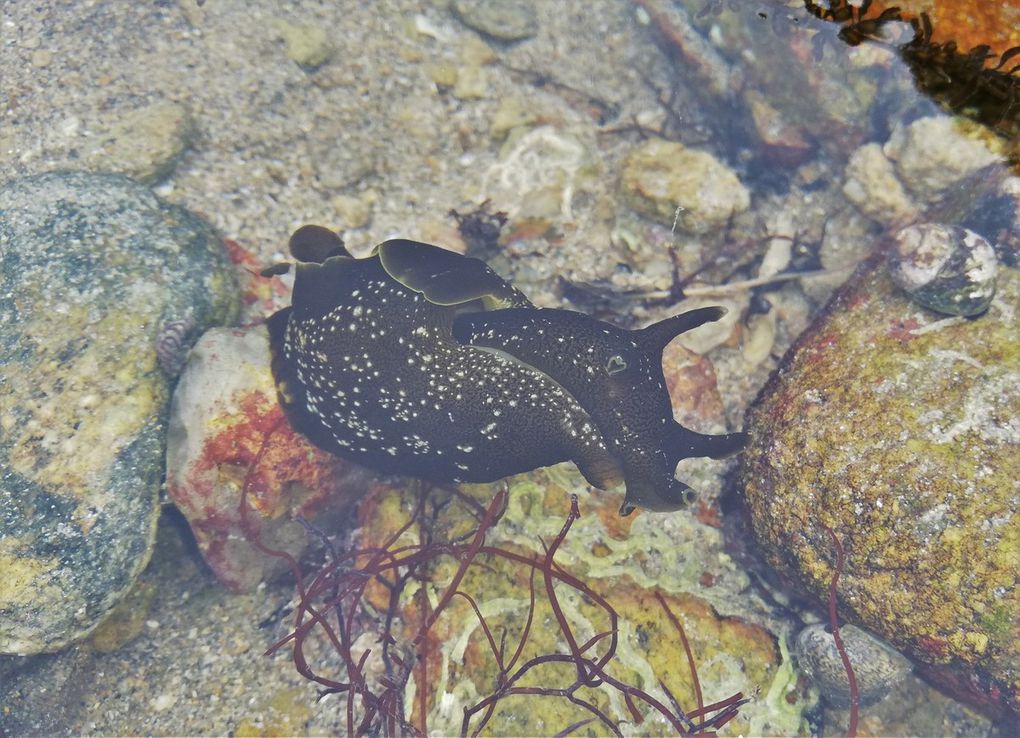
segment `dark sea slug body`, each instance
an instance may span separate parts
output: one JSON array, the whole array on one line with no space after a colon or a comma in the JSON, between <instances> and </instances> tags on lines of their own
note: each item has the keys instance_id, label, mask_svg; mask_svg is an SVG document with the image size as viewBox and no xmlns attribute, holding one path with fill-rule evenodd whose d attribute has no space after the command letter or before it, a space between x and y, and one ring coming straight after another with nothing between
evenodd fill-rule
<instances>
[{"instance_id":1,"label":"dark sea slug body","mask_svg":"<svg viewBox=\"0 0 1020 738\"><path fill-rule=\"evenodd\" d=\"M291 250L299 261L291 305L269 319L274 374L282 403L295 427L323 449L387 473L405 474L437 482L485 482L571 459L593 486L604 488L626 482L625 514L636 506L670 511L684 504L691 490L673 477L677 461L694 456L722 457L742 448L744 435L703 436L675 423L661 367L661 350L677 334L721 316L718 307L693 311L632 332L572 311L537 308L480 261L414 241L386 241L367 259L353 259L337 237L320 228L305 226L292 237Z\"/></svg>"}]
</instances>

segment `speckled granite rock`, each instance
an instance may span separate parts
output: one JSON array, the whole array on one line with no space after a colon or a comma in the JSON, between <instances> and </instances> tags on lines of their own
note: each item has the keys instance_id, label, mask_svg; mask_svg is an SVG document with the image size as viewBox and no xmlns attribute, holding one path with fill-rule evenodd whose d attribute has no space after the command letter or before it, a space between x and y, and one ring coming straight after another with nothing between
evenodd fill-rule
<instances>
[{"instance_id":1,"label":"speckled granite rock","mask_svg":"<svg viewBox=\"0 0 1020 738\"><path fill-rule=\"evenodd\" d=\"M723 227L732 216L747 209L750 204L750 195L731 168L707 152L689 148L679 143L652 138L630 152L623 164L620 187L625 200L635 209L667 225L676 221L679 226L693 233L699 234Z\"/></svg>"},{"instance_id":2,"label":"speckled granite rock","mask_svg":"<svg viewBox=\"0 0 1020 738\"><path fill-rule=\"evenodd\" d=\"M840 614L877 633L911 657L920 670L954 693L1001 719L1015 719L1020 707L1020 641L1017 587L1020 523L1017 519L1020 478L1020 336L1016 323L1020 300L1020 271L1001 270L998 295L988 313L977 319L945 318L915 305L900 293L877 256L872 257L796 345L761 394L748 419L752 442L744 457L742 477L755 531L771 562L821 599L826 598L835 555L825 525L843 542L847 557L839 585Z\"/></svg>"},{"instance_id":3,"label":"speckled granite rock","mask_svg":"<svg viewBox=\"0 0 1020 738\"><path fill-rule=\"evenodd\" d=\"M268 338L264 325L249 329L215 329L205 333L195 347L174 394L167 443L167 491L188 521L204 558L221 582L236 591L249 590L284 567L282 560L262 552L248 540L240 506L245 479L249 480L247 525L263 545L298 556L309 539L296 517L311 519L325 507L336 515L366 492L366 477L350 464L321 451L293 431L278 403L270 365Z\"/></svg>"},{"instance_id":4,"label":"speckled granite rock","mask_svg":"<svg viewBox=\"0 0 1020 738\"><path fill-rule=\"evenodd\" d=\"M87 634L127 590L148 559L157 517L169 379L157 365L156 345L165 326L187 324L195 330L231 319L237 307L233 271L221 242L209 226L185 210L161 202L149 190L122 176L61 172L12 181L0 190L0 428L0 635L0 653L30 653L54 650ZM187 337L181 334L179 350L187 349Z\"/></svg>"}]
</instances>

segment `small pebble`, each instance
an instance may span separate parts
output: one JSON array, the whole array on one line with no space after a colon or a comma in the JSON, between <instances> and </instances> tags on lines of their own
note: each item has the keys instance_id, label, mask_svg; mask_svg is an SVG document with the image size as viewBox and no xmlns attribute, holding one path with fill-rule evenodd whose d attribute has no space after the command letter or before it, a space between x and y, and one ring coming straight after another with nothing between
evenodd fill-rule
<instances>
[{"instance_id":1,"label":"small pebble","mask_svg":"<svg viewBox=\"0 0 1020 738\"><path fill-rule=\"evenodd\" d=\"M284 41L286 54L290 60L307 69L313 69L322 65L332 57L334 51L330 44L326 29L316 25L308 24L292 24L282 20L277 20L275 25L278 33Z\"/></svg>"},{"instance_id":2,"label":"small pebble","mask_svg":"<svg viewBox=\"0 0 1020 738\"><path fill-rule=\"evenodd\" d=\"M463 100L484 98L488 87L488 76L485 69L479 66L467 66L459 69L452 93L455 98Z\"/></svg>"},{"instance_id":3,"label":"small pebble","mask_svg":"<svg viewBox=\"0 0 1020 738\"><path fill-rule=\"evenodd\" d=\"M169 709L175 705L177 701L177 696L169 693L164 693L155 697L150 703L153 710L157 712L161 712Z\"/></svg>"},{"instance_id":4,"label":"small pebble","mask_svg":"<svg viewBox=\"0 0 1020 738\"><path fill-rule=\"evenodd\" d=\"M31 64L37 68L44 68L50 65L53 57L52 52L46 49L38 49L31 54Z\"/></svg>"},{"instance_id":5,"label":"small pebble","mask_svg":"<svg viewBox=\"0 0 1020 738\"><path fill-rule=\"evenodd\" d=\"M457 16L467 26L491 38L502 41L516 41L534 36L538 29L538 24L534 11L529 4L518 0L454 0L453 9Z\"/></svg>"},{"instance_id":6,"label":"small pebble","mask_svg":"<svg viewBox=\"0 0 1020 738\"><path fill-rule=\"evenodd\" d=\"M369 224L372 218L372 208L374 200L372 198L337 195L331 200L336 212L345 229L356 229L361 228Z\"/></svg>"},{"instance_id":7,"label":"small pebble","mask_svg":"<svg viewBox=\"0 0 1020 738\"><path fill-rule=\"evenodd\" d=\"M877 703L890 689L911 671L910 663L904 656L883 641L852 625L843 625L839 631L856 677L861 706ZM794 639L794 647L800 668L812 679L824 698L833 706L846 708L850 703L850 691L848 678L832 634L824 623L816 623L803 628Z\"/></svg>"}]
</instances>

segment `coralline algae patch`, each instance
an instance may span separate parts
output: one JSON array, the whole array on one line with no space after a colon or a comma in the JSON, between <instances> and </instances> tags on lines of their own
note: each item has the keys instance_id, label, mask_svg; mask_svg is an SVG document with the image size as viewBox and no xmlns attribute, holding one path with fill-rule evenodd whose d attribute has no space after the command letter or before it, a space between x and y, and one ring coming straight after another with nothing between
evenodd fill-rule
<instances>
[{"instance_id":1,"label":"coralline algae patch","mask_svg":"<svg viewBox=\"0 0 1020 738\"><path fill-rule=\"evenodd\" d=\"M358 473L343 461L317 449L291 428L278 404L269 365L268 339L264 325L249 329L217 329L207 332L198 342L174 394L167 440L167 491L190 524L201 553L220 581L237 592L249 589L281 569L283 562L259 550L249 538L256 535L261 544L297 556L307 544L307 536L295 517L311 518L328 508L337 516L364 490ZM247 504L247 516L240 508Z\"/></svg>"},{"instance_id":2,"label":"coralline algae patch","mask_svg":"<svg viewBox=\"0 0 1020 738\"><path fill-rule=\"evenodd\" d=\"M780 638L740 616L723 615L713 602L733 604L748 580L721 551L719 530L696 522L690 512L667 516L637 512L625 520L616 515L619 494L597 492L580 496L581 513L555 554L555 565L584 582L596 595L606 598L618 616L616 656L609 670L615 678L643 689L669 705L661 680L688 713L699 706L684 641L662 603L676 616L690 645L705 705L741 693L752 700L723 729L722 734L797 734L805 725L801 715L814 701L797 689L797 676L789 659L782 658ZM542 574L526 566L484 554L469 569L456 588L472 598L495 641L502 644L504 666L521 649L509 673L538 656L570 653L547 594ZM431 630L427 670L427 726L440 734L460 732L465 710L491 694L499 679L499 667L476 611L466 597L455 597ZM511 478L506 514L487 534L485 544L526 555L541 556L562 528L570 508L570 493L584 490L582 479L562 466ZM484 732L495 734L552 734L593 715L562 697L525 694L498 700ZM561 582L554 585L557 600L578 644L597 640L586 655L604 654L613 625L606 611L587 595ZM387 540L406 521L415 497L396 490L380 490L362 503L360 545L364 548ZM644 722L636 723L621 692L607 688L580 688L576 694L621 723L625 734L671 734L673 729L664 718L643 708ZM578 677L575 664L562 662L535 665L517 685L558 689L568 688ZM455 502L436 517L430 533L438 539L453 540L472 532L478 521ZM459 562L447 556L436 560L424 585L431 608L456 574ZM421 616L418 594L409 592L401 613L407 639L412 639ZM496 487L490 484L463 488L482 505L487 505ZM404 694L419 717L420 685L415 671ZM377 586L366 595L375 607L385 612L387 591ZM532 587L536 598L527 639L519 646L529 615ZM422 532L414 527L403 535L407 543L417 543ZM712 570L713 587L697 584L707 568ZM485 710L475 714L475 726Z\"/></svg>"}]
</instances>

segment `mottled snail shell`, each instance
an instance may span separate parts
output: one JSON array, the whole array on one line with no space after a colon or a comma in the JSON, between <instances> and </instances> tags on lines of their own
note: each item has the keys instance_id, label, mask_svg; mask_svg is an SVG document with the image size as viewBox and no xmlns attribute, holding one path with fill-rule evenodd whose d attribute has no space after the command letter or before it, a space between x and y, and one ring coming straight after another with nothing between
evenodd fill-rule
<instances>
[{"instance_id":1,"label":"mottled snail shell","mask_svg":"<svg viewBox=\"0 0 1020 738\"><path fill-rule=\"evenodd\" d=\"M628 331L573 311L537 308L481 261L408 239L386 241L365 259L351 258L337 236L318 226L304 226L291 238L291 251L298 261L291 305L269 319L273 371L280 399L294 427L323 449L385 473L408 475L436 482L487 482L570 459L592 485L604 489L625 482L624 515L637 506L654 510L675 510L688 500L692 490L673 476L678 460L698 456L723 457L743 448L745 434L702 435L675 423L661 367L661 351L675 335L722 316L722 308L704 308L670 318L641 330Z\"/></svg>"}]
</instances>

